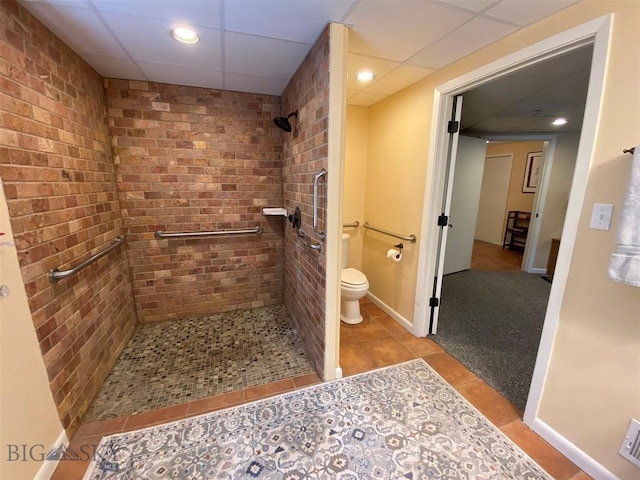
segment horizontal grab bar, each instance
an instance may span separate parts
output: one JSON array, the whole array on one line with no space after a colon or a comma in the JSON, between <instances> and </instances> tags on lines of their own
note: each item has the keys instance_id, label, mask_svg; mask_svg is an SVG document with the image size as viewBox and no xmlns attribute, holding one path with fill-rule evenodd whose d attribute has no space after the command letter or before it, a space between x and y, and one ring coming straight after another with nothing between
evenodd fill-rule
<instances>
[{"instance_id":1,"label":"horizontal grab bar","mask_svg":"<svg viewBox=\"0 0 640 480\"><path fill-rule=\"evenodd\" d=\"M61 272L57 267L49 271L49 281L52 283L56 283L63 279L73 275L96 261L107 254L118 246L124 241L123 237L119 236L114 239L112 244L103 250L83 261L75 267Z\"/></svg>"},{"instance_id":2,"label":"horizontal grab bar","mask_svg":"<svg viewBox=\"0 0 640 480\"><path fill-rule=\"evenodd\" d=\"M237 230L229 230L197 232L170 232L156 231L154 235L157 239L176 238L204 237L226 235L249 234L260 234L263 230L261 226L257 226L253 229Z\"/></svg>"},{"instance_id":3,"label":"horizontal grab bar","mask_svg":"<svg viewBox=\"0 0 640 480\"><path fill-rule=\"evenodd\" d=\"M322 251L321 250L321 244L319 243L312 243L305 241L306 236L303 232L299 232L297 236L298 238L302 239L302 242L305 247L310 248L318 252Z\"/></svg>"},{"instance_id":4,"label":"horizontal grab bar","mask_svg":"<svg viewBox=\"0 0 640 480\"><path fill-rule=\"evenodd\" d=\"M353 221L355 222L347 223L343 223L342 227L343 226L345 228L349 228L351 227L356 228L360 226L359 221Z\"/></svg>"},{"instance_id":5,"label":"horizontal grab bar","mask_svg":"<svg viewBox=\"0 0 640 480\"><path fill-rule=\"evenodd\" d=\"M408 235L403 235L392 232L374 227L369 225L366 221L363 226L368 229L369 229L397 238L414 243L417 241L417 237L413 234Z\"/></svg>"}]
</instances>

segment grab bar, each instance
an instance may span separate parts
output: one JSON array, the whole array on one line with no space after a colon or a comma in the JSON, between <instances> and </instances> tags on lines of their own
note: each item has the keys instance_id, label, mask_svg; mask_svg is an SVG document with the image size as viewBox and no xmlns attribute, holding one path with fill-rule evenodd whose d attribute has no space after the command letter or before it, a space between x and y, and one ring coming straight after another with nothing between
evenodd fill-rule
<instances>
[{"instance_id":1,"label":"grab bar","mask_svg":"<svg viewBox=\"0 0 640 480\"><path fill-rule=\"evenodd\" d=\"M397 238L414 243L417 241L417 237L413 234L407 235L409 236L399 234L381 229L371 226L366 221L363 226L368 229L369 229Z\"/></svg>"},{"instance_id":2,"label":"grab bar","mask_svg":"<svg viewBox=\"0 0 640 480\"><path fill-rule=\"evenodd\" d=\"M263 230L261 226L257 226L253 229L239 230L223 230L219 231L197 232L171 232L169 233L161 231L156 231L154 235L157 239L174 238L180 238L203 237L225 235L248 234L260 234Z\"/></svg>"},{"instance_id":3,"label":"grab bar","mask_svg":"<svg viewBox=\"0 0 640 480\"><path fill-rule=\"evenodd\" d=\"M326 236L325 232L319 231L318 228L318 183L320 178L326 175L327 171L323 169L318 173L314 176L313 191L313 228L314 232L318 239L324 240Z\"/></svg>"},{"instance_id":4,"label":"grab bar","mask_svg":"<svg viewBox=\"0 0 640 480\"><path fill-rule=\"evenodd\" d=\"M345 228L349 228L351 227L356 228L360 226L359 221L353 221L355 222L347 223L343 223L342 227L343 226Z\"/></svg>"},{"instance_id":5,"label":"grab bar","mask_svg":"<svg viewBox=\"0 0 640 480\"><path fill-rule=\"evenodd\" d=\"M312 243L305 241L306 236L303 232L299 232L296 237L302 239L302 242L304 246L312 249L318 252L322 251L321 250L321 244L319 243Z\"/></svg>"},{"instance_id":6,"label":"grab bar","mask_svg":"<svg viewBox=\"0 0 640 480\"><path fill-rule=\"evenodd\" d=\"M75 267L64 271L60 271L59 268L55 268L49 271L48 275L50 283L56 283L63 279L75 274L107 254L118 246L123 242L123 237L119 236L113 240L113 244L98 253L83 261Z\"/></svg>"}]
</instances>

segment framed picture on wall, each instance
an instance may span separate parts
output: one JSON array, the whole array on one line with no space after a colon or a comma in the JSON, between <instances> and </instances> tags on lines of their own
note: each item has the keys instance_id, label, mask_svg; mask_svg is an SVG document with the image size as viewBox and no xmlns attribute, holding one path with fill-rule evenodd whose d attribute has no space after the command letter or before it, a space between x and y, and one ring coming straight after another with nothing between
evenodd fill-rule
<instances>
[{"instance_id":1,"label":"framed picture on wall","mask_svg":"<svg viewBox=\"0 0 640 480\"><path fill-rule=\"evenodd\" d=\"M524 193L535 193L541 179L542 167L542 152L531 152L527 154L522 191Z\"/></svg>"}]
</instances>

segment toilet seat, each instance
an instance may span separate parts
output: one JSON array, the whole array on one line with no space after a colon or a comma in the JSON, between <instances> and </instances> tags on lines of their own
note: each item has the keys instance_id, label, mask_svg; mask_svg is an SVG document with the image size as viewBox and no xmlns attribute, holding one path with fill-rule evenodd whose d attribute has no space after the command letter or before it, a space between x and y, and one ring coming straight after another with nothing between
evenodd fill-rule
<instances>
[{"instance_id":1,"label":"toilet seat","mask_svg":"<svg viewBox=\"0 0 640 480\"><path fill-rule=\"evenodd\" d=\"M363 273L356 269L352 268L346 268L342 269L341 278L341 283L348 286L360 286L368 283L366 277Z\"/></svg>"}]
</instances>

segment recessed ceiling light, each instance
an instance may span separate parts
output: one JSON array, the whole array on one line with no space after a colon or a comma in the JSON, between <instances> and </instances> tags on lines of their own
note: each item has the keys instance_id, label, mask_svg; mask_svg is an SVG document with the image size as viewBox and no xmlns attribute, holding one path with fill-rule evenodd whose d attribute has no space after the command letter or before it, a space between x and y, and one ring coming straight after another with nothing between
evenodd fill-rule
<instances>
[{"instance_id":1,"label":"recessed ceiling light","mask_svg":"<svg viewBox=\"0 0 640 480\"><path fill-rule=\"evenodd\" d=\"M188 28L184 27L177 27L170 31L171 36L178 41L189 44L194 44L198 42L199 38L197 34L192 30Z\"/></svg>"},{"instance_id":2,"label":"recessed ceiling light","mask_svg":"<svg viewBox=\"0 0 640 480\"><path fill-rule=\"evenodd\" d=\"M564 125L568 123L566 119L561 117L556 119L552 122L552 125L559 126L560 126Z\"/></svg>"},{"instance_id":3,"label":"recessed ceiling light","mask_svg":"<svg viewBox=\"0 0 640 480\"><path fill-rule=\"evenodd\" d=\"M372 80L373 80L374 76L373 72L366 70L362 70L364 71L359 71L357 74L356 79L361 82L368 82Z\"/></svg>"}]
</instances>

